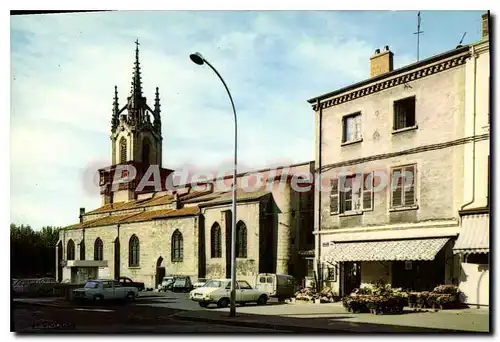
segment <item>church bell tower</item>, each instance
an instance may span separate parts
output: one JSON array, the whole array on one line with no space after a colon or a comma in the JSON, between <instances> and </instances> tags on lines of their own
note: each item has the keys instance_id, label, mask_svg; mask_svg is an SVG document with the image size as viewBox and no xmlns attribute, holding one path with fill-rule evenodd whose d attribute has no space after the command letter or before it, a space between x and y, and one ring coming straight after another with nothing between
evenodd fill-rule
<instances>
[{"instance_id":1,"label":"church bell tower","mask_svg":"<svg viewBox=\"0 0 500 342\"><path fill-rule=\"evenodd\" d=\"M153 109L147 104L147 98L143 96L141 76L141 69L139 59L139 40L136 40L135 60L130 94L125 105L120 108L117 88L115 84L110 136L112 147L111 166L99 170L99 179L100 191L103 205L118 202L125 202L137 199L139 195L159 191L166 191L165 180L174 170L162 168L162 144L160 106L159 90L156 86L155 98ZM149 181L152 167L158 168L161 181L161 190L155 186L143 187L138 186L143 178ZM128 172L128 167L134 167L135 172L131 176ZM117 179L121 180L117 186L112 186Z\"/></svg>"},{"instance_id":2,"label":"church bell tower","mask_svg":"<svg viewBox=\"0 0 500 342\"><path fill-rule=\"evenodd\" d=\"M127 104L120 108L118 100L118 91L115 85L115 89L111 127L112 157L112 165L130 162L134 162L146 165L157 165L161 167L162 159L162 147L161 124L159 91L157 86L155 96L154 109L150 108L142 92L141 69L139 59L139 42L136 41L135 61L133 71L130 94L127 98Z\"/></svg>"}]
</instances>

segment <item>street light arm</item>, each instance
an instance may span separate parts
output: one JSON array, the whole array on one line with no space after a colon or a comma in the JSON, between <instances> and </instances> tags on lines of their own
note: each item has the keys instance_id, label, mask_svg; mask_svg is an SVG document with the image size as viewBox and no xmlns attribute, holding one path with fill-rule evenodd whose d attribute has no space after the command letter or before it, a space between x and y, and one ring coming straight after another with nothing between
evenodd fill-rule
<instances>
[{"instance_id":1,"label":"street light arm","mask_svg":"<svg viewBox=\"0 0 500 342\"><path fill-rule=\"evenodd\" d=\"M217 70L205 59L202 60L216 73L216 74L219 78L223 84L227 92L230 99L233 111L235 126L236 129L237 125L237 119L235 107L231 94L224 80Z\"/></svg>"},{"instance_id":2,"label":"street light arm","mask_svg":"<svg viewBox=\"0 0 500 342\"><path fill-rule=\"evenodd\" d=\"M216 74L224 85L230 99L233 111L234 119L234 165L233 174L232 205L231 252L231 282L230 305L230 316L233 317L236 315L236 244L236 207L237 195L236 197L237 189L237 117L234 103L230 92L224 80L217 70L205 59L198 55L199 59L208 65Z\"/></svg>"}]
</instances>

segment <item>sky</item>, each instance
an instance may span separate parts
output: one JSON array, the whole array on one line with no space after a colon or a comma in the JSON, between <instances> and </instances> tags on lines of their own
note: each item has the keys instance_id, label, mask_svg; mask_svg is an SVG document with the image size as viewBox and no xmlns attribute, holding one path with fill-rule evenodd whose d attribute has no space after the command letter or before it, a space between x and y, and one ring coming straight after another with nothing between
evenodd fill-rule
<instances>
[{"instance_id":1,"label":"sky","mask_svg":"<svg viewBox=\"0 0 500 342\"><path fill-rule=\"evenodd\" d=\"M215 169L228 166L232 160L234 123L230 103L222 84L210 68L194 65L188 57L198 50L221 73L231 91L238 115L238 156L241 171L277 165L285 165L313 160L315 147L314 115L308 99L369 78L369 59L377 48L389 45L397 68L416 61L416 11L122 11L108 12L11 16L11 76L10 159L11 223L31 225L35 230L45 226L66 226L77 222L80 206L90 211L101 205L99 190L94 181L97 169L111 164L110 126L114 87L118 87L119 104L123 106L129 93L135 54L135 40L139 38L144 96L153 107L155 88L159 86L162 109L163 167L174 169ZM464 44L479 41L481 33L481 11L421 11L420 60L455 48L465 32Z\"/></svg>"}]
</instances>

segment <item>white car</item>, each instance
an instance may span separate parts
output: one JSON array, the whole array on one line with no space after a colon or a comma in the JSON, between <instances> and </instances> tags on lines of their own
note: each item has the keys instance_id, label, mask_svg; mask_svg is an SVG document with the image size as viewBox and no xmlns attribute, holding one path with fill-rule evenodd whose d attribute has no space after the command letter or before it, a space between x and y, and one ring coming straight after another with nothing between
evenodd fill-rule
<instances>
[{"instance_id":1,"label":"white car","mask_svg":"<svg viewBox=\"0 0 500 342\"><path fill-rule=\"evenodd\" d=\"M110 300L123 299L134 300L138 294L138 290L136 287L122 286L121 282L110 280L92 280L86 282L85 287L73 290L73 300L91 300L95 301Z\"/></svg>"},{"instance_id":2,"label":"white car","mask_svg":"<svg viewBox=\"0 0 500 342\"><path fill-rule=\"evenodd\" d=\"M194 301L198 302L201 307L206 307L210 304L216 304L220 309L228 306L230 302L230 297L231 279L217 279L215 280L210 280L203 286L193 290L189 293L189 298ZM236 281L236 302L242 304L251 302L255 302L259 305L265 305L268 299L268 295L265 292L253 289L246 281Z\"/></svg>"}]
</instances>

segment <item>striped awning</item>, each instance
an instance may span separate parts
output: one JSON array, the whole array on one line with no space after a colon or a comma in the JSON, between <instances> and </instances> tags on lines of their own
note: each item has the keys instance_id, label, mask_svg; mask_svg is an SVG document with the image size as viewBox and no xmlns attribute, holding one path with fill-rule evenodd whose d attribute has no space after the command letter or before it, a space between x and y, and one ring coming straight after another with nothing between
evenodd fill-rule
<instances>
[{"instance_id":1,"label":"striped awning","mask_svg":"<svg viewBox=\"0 0 500 342\"><path fill-rule=\"evenodd\" d=\"M490 225L489 214L477 214L473 215L462 216L462 224L460 229L458 238L453 249L455 254L462 253L460 254L475 253L489 253L489 233Z\"/></svg>"},{"instance_id":2,"label":"striped awning","mask_svg":"<svg viewBox=\"0 0 500 342\"><path fill-rule=\"evenodd\" d=\"M433 260L438 252L442 249L449 240L449 238L435 238L433 239L416 239L396 240L374 241L357 242L335 243L325 255L325 261L331 263L353 261L406 261L429 260Z\"/></svg>"}]
</instances>

